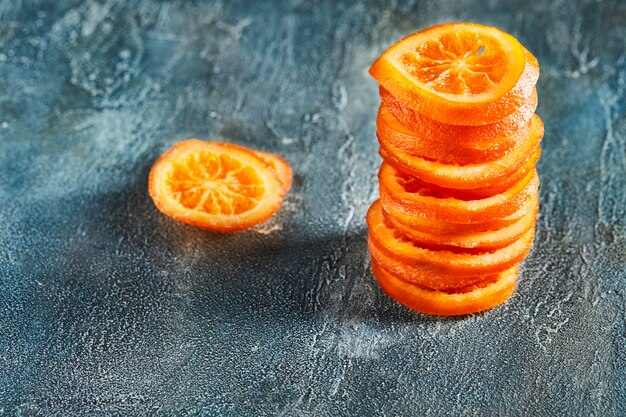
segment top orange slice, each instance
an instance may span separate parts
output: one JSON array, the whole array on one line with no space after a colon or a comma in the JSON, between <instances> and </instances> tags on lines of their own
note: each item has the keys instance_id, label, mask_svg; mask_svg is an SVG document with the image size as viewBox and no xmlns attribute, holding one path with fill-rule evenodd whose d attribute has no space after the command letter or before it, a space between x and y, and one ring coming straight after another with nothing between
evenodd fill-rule
<instances>
[{"instance_id":1,"label":"top orange slice","mask_svg":"<svg viewBox=\"0 0 626 417\"><path fill-rule=\"evenodd\" d=\"M539 75L538 61L512 36L496 28L470 23L450 23L431 27L411 35L394 44L375 61L369 72L384 88L407 105L430 118L453 125L480 125L493 123L512 113L526 102L532 92Z\"/></svg>"},{"instance_id":2,"label":"top orange slice","mask_svg":"<svg viewBox=\"0 0 626 417\"><path fill-rule=\"evenodd\" d=\"M207 230L226 232L249 228L271 217L281 206L286 188L277 174L278 169L268 164L252 150L231 144L188 139L178 143L159 158L150 171L149 182L149 193L158 209L165 214L179 221L197 226ZM289 169L288 181L291 181L291 171L286 161L282 160Z\"/></svg>"}]
</instances>

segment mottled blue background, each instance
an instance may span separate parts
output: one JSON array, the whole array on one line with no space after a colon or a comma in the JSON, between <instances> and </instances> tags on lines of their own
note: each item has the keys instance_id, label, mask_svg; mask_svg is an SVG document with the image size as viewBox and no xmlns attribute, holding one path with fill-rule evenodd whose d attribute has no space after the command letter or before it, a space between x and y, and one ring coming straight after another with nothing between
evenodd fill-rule
<instances>
[{"instance_id":1,"label":"mottled blue background","mask_svg":"<svg viewBox=\"0 0 626 417\"><path fill-rule=\"evenodd\" d=\"M626 270L626 1L408 1L351 3L339 1L4 1L0 10L0 414L24 416L117 415L459 416L626 415L625 305ZM397 305L378 289L369 271L364 214L377 195L376 84L366 73L371 62L396 39L430 25L457 19L495 25L517 36L538 58L542 67L538 112L547 126L540 163L541 204L535 248L522 268L517 294L501 308L460 319L428 318ZM220 236L177 223L157 212L147 194L147 172L158 155L185 136L223 140L278 152L294 164L295 184L279 214L269 222L244 233Z\"/></svg>"}]
</instances>

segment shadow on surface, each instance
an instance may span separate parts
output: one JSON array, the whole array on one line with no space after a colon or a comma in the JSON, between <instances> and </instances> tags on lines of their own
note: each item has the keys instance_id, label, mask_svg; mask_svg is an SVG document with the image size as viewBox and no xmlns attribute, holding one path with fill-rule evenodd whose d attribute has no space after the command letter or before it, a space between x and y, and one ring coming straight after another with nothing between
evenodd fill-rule
<instances>
[{"instance_id":1,"label":"shadow on surface","mask_svg":"<svg viewBox=\"0 0 626 417\"><path fill-rule=\"evenodd\" d=\"M147 160L137 171L136 180L113 192L57 200L50 206L49 241L62 242L48 249L47 258L33 272L40 281L55 280L67 304L49 305L51 318L71 304L74 317L89 317L86 323L95 328L107 325L107 318L145 326L146 333L168 320L167 315L174 310L190 321L205 319L227 320L239 323L253 323L258 320L298 321L316 319L335 322L367 322L383 324L411 324L463 320L463 318L438 318L415 313L396 303L381 291L370 272L365 229L346 235L332 235L306 239L295 227L289 213L285 215L284 230L261 234L257 229L229 234L211 233L172 220L157 211L147 193L147 179L152 160ZM40 226L29 222L26 229Z\"/></svg>"}]
</instances>

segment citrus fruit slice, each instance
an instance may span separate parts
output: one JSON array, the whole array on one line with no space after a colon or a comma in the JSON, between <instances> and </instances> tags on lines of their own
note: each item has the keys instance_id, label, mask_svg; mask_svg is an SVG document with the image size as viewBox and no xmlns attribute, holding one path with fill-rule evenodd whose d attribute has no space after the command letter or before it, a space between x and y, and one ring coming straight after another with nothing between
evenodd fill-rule
<instances>
[{"instance_id":1,"label":"citrus fruit slice","mask_svg":"<svg viewBox=\"0 0 626 417\"><path fill-rule=\"evenodd\" d=\"M495 280L486 280L452 292L448 292L426 289L416 285L408 283L396 277L379 265L376 261L372 259L372 272L382 290L390 297L406 307L425 314L447 316L461 315L479 312L495 307L505 302L514 293L518 271L517 266L499 274Z\"/></svg>"},{"instance_id":2,"label":"citrus fruit slice","mask_svg":"<svg viewBox=\"0 0 626 417\"><path fill-rule=\"evenodd\" d=\"M539 158L542 149L538 147L533 154L525 163L495 184L472 189L460 189L445 187L423 181L419 178L410 173L406 173L401 167L396 166L386 158L383 150L381 148L381 154L385 160L412 183L413 188L418 187L425 189L429 189L430 194L455 198L463 200L474 200L487 198L504 192L520 181L531 171L535 169L535 164Z\"/></svg>"},{"instance_id":3,"label":"citrus fruit slice","mask_svg":"<svg viewBox=\"0 0 626 417\"><path fill-rule=\"evenodd\" d=\"M489 146L495 144L499 145L506 143L506 138L518 136L519 131L526 126L537 108L538 100L536 89L534 87L531 95L522 106L506 117L490 124L475 126L454 125L440 122L424 115L407 106L382 87L379 87L382 103L396 119L416 136L423 140L431 140L438 143L445 142L452 142L458 145L471 144L475 146Z\"/></svg>"},{"instance_id":4,"label":"citrus fruit slice","mask_svg":"<svg viewBox=\"0 0 626 417\"><path fill-rule=\"evenodd\" d=\"M544 133L543 123L539 117L535 115L531 121L531 131L513 150L498 159L482 163L464 165L446 164L413 155L398 149L387 146L381 141L381 155L383 159L409 175L417 176L423 181L443 187L458 189L470 189L487 187L496 185L522 165L535 154L537 160L540 156L536 151Z\"/></svg>"},{"instance_id":5,"label":"citrus fruit slice","mask_svg":"<svg viewBox=\"0 0 626 417\"><path fill-rule=\"evenodd\" d=\"M497 229L487 230L475 232L450 234L442 235L423 231L405 224L384 211L385 217L394 227L411 240L423 247L436 250L445 250L457 248L479 248L485 250L491 250L501 248L510 244L521 237L525 232L529 230L534 226L537 215L537 206L535 206L535 210L528 213L510 225Z\"/></svg>"},{"instance_id":6,"label":"citrus fruit slice","mask_svg":"<svg viewBox=\"0 0 626 417\"><path fill-rule=\"evenodd\" d=\"M493 123L507 116L523 105L531 94L539 75L538 61L512 36L496 28L470 23L449 23L431 27L415 33L397 42L384 52L372 65L369 72L384 88L408 106L433 119L446 123L460 125L480 125Z\"/></svg>"},{"instance_id":7,"label":"citrus fruit slice","mask_svg":"<svg viewBox=\"0 0 626 417\"><path fill-rule=\"evenodd\" d=\"M426 187L430 188L433 193L442 194L461 199L480 199L495 195L503 192L518 182L533 169L541 154L541 147L538 146L532 154L522 165L506 174L502 175L498 181L490 180L486 183L478 183L474 184L477 188L458 188L450 187L449 183L444 186L429 182L423 181L410 166L400 165L397 161L393 159L390 153L381 147L378 151L384 162L392 166L407 177L412 178L416 184L423 183ZM440 179L439 184L444 183ZM473 184L467 183L467 187Z\"/></svg>"},{"instance_id":8,"label":"citrus fruit slice","mask_svg":"<svg viewBox=\"0 0 626 417\"><path fill-rule=\"evenodd\" d=\"M399 149L408 153L448 164L469 164L486 162L497 159L508 153L528 136L531 128L531 114L527 120L514 130L502 129L495 124L480 126L456 126L439 123L424 117L422 121L417 121L413 124L407 124L396 118L392 111L382 103L377 118L377 135L381 143Z\"/></svg>"},{"instance_id":9,"label":"citrus fruit slice","mask_svg":"<svg viewBox=\"0 0 626 417\"><path fill-rule=\"evenodd\" d=\"M388 256L371 237L368 241L368 247L371 257L380 265L400 279L412 284L418 285L423 288L439 290L452 290L464 287L488 279L493 279L497 274L482 275L474 274L472 275L443 272L435 269L423 268L411 268L404 265L399 261Z\"/></svg>"},{"instance_id":10,"label":"citrus fruit slice","mask_svg":"<svg viewBox=\"0 0 626 417\"><path fill-rule=\"evenodd\" d=\"M474 235L502 229L510 227L524 217L529 215L537 210L538 204L538 194L534 194L530 198L521 208L514 213L506 217L483 222L466 224L446 222L416 216L412 216L396 209L394 205L389 205L383 206L384 213L390 217L415 231L438 236L444 239L454 240L459 238L459 236Z\"/></svg>"},{"instance_id":11,"label":"citrus fruit slice","mask_svg":"<svg viewBox=\"0 0 626 417\"><path fill-rule=\"evenodd\" d=\"M511 136L500 138L491 142L468 142L453 138L442 140L434 140L432 136L422 135L400 123L385 106L381 104L377 118L377 137L381 146L398 149L412 155L421 157L445 164L458 164L462 165L487 162L500 158L512 150L521 140L527 136L530 130L530 121Z\"/></svg>"},{"instance_id":12,"label":"citrus fruit slice","mask_svg":"<svg viewBox=\"0 0 626 417\"><path fill-rule=\"evenodd\" d=\"M285 195L291 188L293 180L293 173L290 164L282 157L276 154L271 153L262 151L254 151L257 156L261 158L264 162L270 166L277 177L283 186L283 191Z\"/></svg>"},{"instance_id":13,"label":"citrus fruit slice","mask_svg":"<svg viewBox=\"0 0 626 417\"><path fill-rule=\"evenodd\" d=\"M445 194L438 194L426 184L413 177L407 176L386 163L382 163L379 173L380 198L384 207L392 206L397 210L411 216L417 216L443 222L458 223L481 223L506 217L516 212L538 191L539 181L535 168L531 171L520 181L501 193L482 199L465 199L455 198Z\"/></svg>"},{"instance_id":14,"label":"citrus fruit slice","mask_svg":"<svg viewBox=\"0 0 626 417\"><path fill-rule=\"evenodd\" d=\"M149 177L149 193L158 209L165 214L175 219L207 230L227 232L249 228L269 218L279 209L283 201L284 187L271 167L252 151L236 145L189 139L178 143L160 157L152 167Z\"/></svg>"},{"instance_id":15,"label":"citrus fruit slice","mask_svg":"<svg viewBox=\"0 0 626 417\"><path fill-rule=\"evenodd\" d=\"M369 238L368 247L371 258L387 271L399 279L408 283L416 285L426 289L454 292L461 288L488 280L492 280L503 271L487 274L470 272L462 274L452 272L444 271L440 269L431 267L426 264L409 265L388 255L388 252L380 248L376 242Z\"/></svg>"},{"instance_id":16,"label":"citrus fruit slice","mask_svg":"<svg viewBox=\"0 0 626 417\"><path fill-rule=\"evenodd\" d=\"M457 274L457 276L472 276L493 274L501 272L522 261L531 249L534 236L534 228L527 230L521 237L505 247L494 250L485 250L481 248L473 250L459 248L444 250L432 250L421 246L410 239L384 218L381 205L374 205L368 210L367 219L370 240L391 259L397 260L394 264L383 264L388 269L400 276L409 278L417 274L430 272L448 274Z\"/></svg>"}]
</instances>

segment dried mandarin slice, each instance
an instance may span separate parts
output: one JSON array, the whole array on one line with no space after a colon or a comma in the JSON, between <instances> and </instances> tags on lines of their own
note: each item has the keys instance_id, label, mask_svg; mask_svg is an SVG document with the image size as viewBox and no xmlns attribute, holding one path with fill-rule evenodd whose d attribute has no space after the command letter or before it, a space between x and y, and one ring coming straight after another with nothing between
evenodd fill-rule
<instances>
[{"instance_id":1,"label":"dried mandarin slice","mask_svg":"<svg viewBox=\"0 0 626 417\"><path fill-rule=\"evenodd\" d=\"M426 232L410 226L403 223L388 213L384 212L386 218L393 226L410 239L423 247L436 250L446 250L456 248L479 248L483 250L491 250L501 248L510 244L518 239L535 225L537 214L537 205L535 205L535 210L528 213L510 225L497 229L486 230L467 233L441 234Z\"/></svg>"},{"instance_id":2,"label":"dried mandarin slice","mask_svg":"<svg viewBox=\"0 0 626 417\"><path fill-rule=\"evenodd\" d=\"M479 131L494 125L478 126L465 126L441 125L446 126L450 133L438 132L424 122L417 122L413 124L405 124L395 117L386 105L381 104L377 118L377 134L379 141L382 145L401 150L409 154L422 157L446 164L468 164L488 162L502 157L511 151L527 137L531 129L531 114L524 124L512 131L507 131L498 136L495 128L483 134ZM437 124L432 119L427 119Z\"/></svg>"},{"instance_id":3,"label":"dried mandarin slice","mask_svg":"<svg viewBox=\"0 0 626 417\"><path fill-rule=\"evenodd\" d=\"M207 230L223 232L241 230L255 225L272 216L280 207L283 200L284 188L270 166L248 149L230 144L189 139L178 143L159 158L151 169L149 179L149 192L155 204L160 211L175 219Z\"/></svg>"},{"instance_id":4,"label":"dried mandarin slice","mask_svg":"<svg viewBox=\"0 0 626 417\"><path fill-rule=\"evenodd\" d=\"M499 219L494 219L486 222L465 224L459 223L444 222L417 216L412 216L396 209L394 205L383 205L384 212L390 217L417 232L439 236L445 239L458 239L458 235L471 235L484 233L510 227L519 221L524 217L530 215L535 212L538 206L538 195L534 194L521 208L514 213L506 217Z\"/></svg>"},{"instance_id":5,"label":"dried mandarin slice","mask_svg":"<svg viewBox=\"0 0 626 417\"><path fill-rule=\"evenodd\" d=\"M413 34L392 45L372 65L369 72L383 87L408 106L432 119L445 123L459 125L480 125L493 123L507 116L523 105L531 94L539 75L538 61L512 36L493 27L467 23L450 23L431 27Z\"/></svg>"},{"instance_id":6,"label":"dried mandarin slice","mask_svg":"<svg viewBox=\"0 0 626 417\"><path fill-rule=\"evenodd\" d=\"M512 295L515 289L518 268L514 267L498 275L495 281L488 280L451 292L426 289L399 279L379 265L376 261L372 258L372 272L382 290L390 297L406 307L425 314L447 316L463 315L487 310L503 303Z\"/></svg>"},{"instance_id":7,"label":"dried mandarin slice","mask_svg":"<svg viewBox=\"0 0 626 417\"><path fill-rule=\"evenodd\" d=\"M439 122L420 113L407 106L382 87L380 87L380 94L383 106L397 119L398 123L411 130L414 135L424 140L430 140L438 143L449 142L462 146L471 144L479 149L484 149L496 145L500 147L504 146L510 142L509 138L516 138L521 131L527 126L537 107L538 101L536 89L522 106L506 117L490 124L475 126L453 125Z\"/></svg>"},{"instance_id":8,"label":"dried mandarin slice","mask_svg":"<svg viewBox=\"0 0 626 417\"><path fill-rule=\"evenodd\" d=\"M384 105L381 105L377 117L377 138L383 148L397 149L412 155L446 164L457 164L461 165L487 162L500 158L512 150L522 140L527 136L530 129L530 122L523 126L516 134L491 143L469 142L451 139L443 141L435 140L429 135L421 135L401 124Z\"/></svg>"},{"instance_id":9,"label":"dried mandarin slice","mask_svg":"<svg viewBox=\"0 0 626 417\"><path fill-rule=\"evenodd\" d=\"M534 169L521 180L500 194L481 199L462 199L444 194L439 194L418 179L406 176L388 164L382 163L379 173L380 193L381 201L384 207L392 206L397 210L411 216L417 216L437 221L455 223L482 223L506 217L516 212L538 191L539 179Z\"/></svg>"},{"instance_id":10,"label":"dried mandarin slice","mask_svg":"<svg viewBox=\"0 0 626 417\"><path fill-rule=\"evenodd\" d=\"M370 207L367 216L367 222L369 233L369 239L390 258L399 261L394 265L398 268L392 271L400 276L409 277L417 273L423 273L454 274L467 277L493 274L501 272L521 262L529 252L534 238L534 228L524 232L522 236L507 246L493 250L484 250L480 248L474 250L464 249L433 250L421 246L409 238L385 219L380 204ZM385 265L388 269L391 265Z\"/></svg>"},{"instance_id":11,"label":"dried mandarin slice","mask_svg":"<svg viewBox=\"0 0 626 417\"><path fill-rule=\"evenodd\" d=\"M481 186L479 188L463 189L444 187L424 181L404 167L396 164L394 162L381 146L379 152L384 161L393 167L403 176L413 182L414 187L428 188L431 193L438 195L444 195L455 198L467 200L476 199L482 199L502 193L520 181L531 171L535 169L535 165L539 158L541 153L541 148L538 146L534 153L518 168L514 170L508 175L501 178L501 180L491 185Z\"/></svg>"},{"instance_id":12,"label":"dried mandarin slice","mask_svg":"<svg viewBox=\"0 0 626 417\"><path fill-rule=\"evenodd\" d=\"M378 244L371 237L368 241L368 247L371 257L380 265L400 279L412 284L418 285L424 288L447 291L465 287L472 284L489 279L495 278L498 274L479 275L481 274L462 274L445 272L425 266L421 268L412 268L407 266L401 262L387 255L384 250L379 248Z\"/></svg>"},{"instance_id":13,"label":"dried mandarin slice","mask_svg":"<svg viewBox=\"0 0 626 417\"><path fill-rule=\"evenodd\" d=\"M543 123L539 117L535 115L532 119L531 130L519 145L510 152L498 159L482 163L464 165L446 164L409 154L401 150L388 147L381 143L381 155L385 161L393 165L407 174L418 177L424 181L441 187L457 189L467 189L482 188L497 185L512 174L535 154L544 133Z\"/></svg>"}]
</instances>

